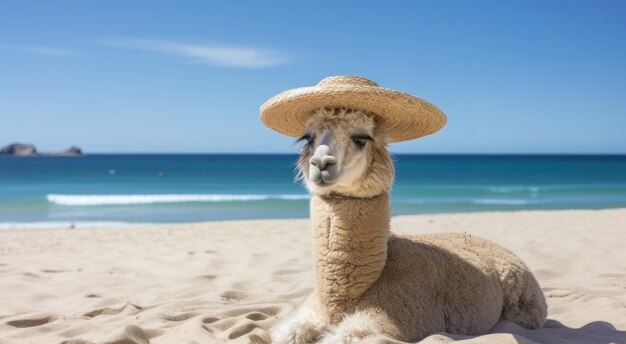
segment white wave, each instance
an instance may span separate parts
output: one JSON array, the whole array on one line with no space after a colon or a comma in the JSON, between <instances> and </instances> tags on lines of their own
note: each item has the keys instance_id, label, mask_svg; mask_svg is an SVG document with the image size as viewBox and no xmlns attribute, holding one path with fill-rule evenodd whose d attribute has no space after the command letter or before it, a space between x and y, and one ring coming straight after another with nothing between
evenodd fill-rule
<instances>
[{"instance_id":1,"label":"white wave","mask_svg":"<svg viewBox=\"0 0 626 344\"><path fill-rule=\"evenodd\" d=\"M490 187L489 192L500 193L522 192L538 193L537 192L539 191L539 187L531 186L532 187L520 186L512 186L508 187Z\"/></svg>"},{"instance_id":2,"label":"white wave","mask_svg":"<svg viewBox=\"0 0 626 344\"><path fill-rule=\"evenodd\" d=\"M0 222L0 230L15 229L35 229L58 228L91 228L114 227L119 227L142 226L149 225L149 223L122 222L108 221L96 222L98 221L88 221L68 222L53 222Z\"/></svg>"},{"instance_id":3,"label":"white wave","mask_svg":"<svg viewBox=\"0 0 626 344\"><path fill-rule=\"evenodd\" d=\"M527 200L519 199L473 199L472 198L471 203L477 204L492 205L522 205L531 203Z\"/></svg>"},{"instance_id":4,"label":"white wave","mask_svg":"<svg viewBox=\"0 0 626 344\"><path fill-rule=\"evenodd\" d=\"M57 194L49 194L47 197L48 202L59 205L72 206L123 205L144 204L167 203L196 202L221 202L244 201L258 201L274 199L285 200L297 200L308 199L309 195L289 194L281 194L277 195L263 194L244 194L240 195L232 194L142 194L108 195L104 194L98 195L79 195Z\"/></svg>"},{"instance_id":5,"label":"white wave","mask_svg":"<svg viewBox=\"0 0 626 344\"><path fill-rule=\"evenodd\" d=\"M284 195L279 195L276 197L277 199L286 200L307 200L311 197L308 195L301 195L297 194L291 195L286 194ZM272 198L274 197L269 197Z\"/></svg>"}]
</instances>

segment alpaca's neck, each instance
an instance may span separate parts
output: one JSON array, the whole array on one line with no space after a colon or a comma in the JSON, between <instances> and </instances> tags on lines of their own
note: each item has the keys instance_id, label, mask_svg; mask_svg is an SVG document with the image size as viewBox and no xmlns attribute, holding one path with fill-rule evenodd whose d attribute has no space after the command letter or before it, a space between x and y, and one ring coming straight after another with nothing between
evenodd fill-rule
<instances>
[{"instance_id":1,"label":"alpaca's neck","mask_svg":"<svg viewBox=\"0 0 626 344\"><path fill-rule=\"evenodd\" d=\"M370 199L347 198L326 198L315 196L311 199L311 217L313 225L316 279L316 294L323 312L330 323L337 322L344 313L354 306L356 302L378 279L385 265L387 254L387 245L390 221L390 203L388 192Z\"/></svg>"}]
</instances>

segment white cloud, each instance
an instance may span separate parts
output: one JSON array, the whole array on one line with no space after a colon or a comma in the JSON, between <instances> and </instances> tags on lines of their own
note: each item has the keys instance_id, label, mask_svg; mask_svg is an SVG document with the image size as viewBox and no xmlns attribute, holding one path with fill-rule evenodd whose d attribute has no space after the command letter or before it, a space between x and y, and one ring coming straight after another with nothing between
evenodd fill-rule
<instances>
[{"instance_id":1,"label":"white cloud","mask_svg":"<svg viewBox=\"0 0 626 344\"><path fill-rule=\"evenodd\" d=\"M76 55L76 51L71 50L67 49L50 47L38 46L24 46L19 49L25 52L38 55L56 57L60 57L71 56Z\"/></svg>"},{"instance_id":2,"label":"white cloud","mask_svg":"<svg viewBox=\"0 0 626 344\"><path fill-rule=\"evenodd\" d=\"M138 50L155 52L188 58L194 61L208 63L218 66L225 67L234 67L257 68L269 67L284 64L290 61L284 53L256 48L231 47L215 45L210 45L192 44L181 42L157 40L133 39L116 39L99 42L104 45L118 48Z\"/></svg>"}]
</instances>

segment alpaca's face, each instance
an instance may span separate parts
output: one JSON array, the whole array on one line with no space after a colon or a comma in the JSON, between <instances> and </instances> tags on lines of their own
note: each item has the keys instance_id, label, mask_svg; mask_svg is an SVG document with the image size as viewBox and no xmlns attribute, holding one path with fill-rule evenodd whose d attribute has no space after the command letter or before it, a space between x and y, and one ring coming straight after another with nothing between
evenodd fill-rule
<instances>
[{"instance_id":1,"label":"alpaca's face","mask_svg":"<svg viewBox=\"0 0 626 344\"><path fill-rule=\"evenodd\" d=\"M321 195L336 194L358 197L371 197L390 190L393 178L393 165L386 147L386 141L383 133L377 128L374 116L358 110L342 109L319 109L310 118L307 124L306 133L301 140L305 142L301 155L298 162L299 173L304 180L307 187L312 193Z\"/></svg>"}]
</instances>

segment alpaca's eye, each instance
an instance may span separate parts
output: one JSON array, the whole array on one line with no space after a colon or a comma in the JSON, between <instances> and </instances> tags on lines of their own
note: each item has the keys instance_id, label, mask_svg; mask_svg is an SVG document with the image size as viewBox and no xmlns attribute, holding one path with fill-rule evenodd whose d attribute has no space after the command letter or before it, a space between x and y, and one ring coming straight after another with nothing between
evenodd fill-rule
<instances>
[{"instance_id":1,"label":"alpaca's eye","mask_svg":"<svg viewBox=\"0 0 626 344\"><path fill-rule=\"evenodd\" d=\"M371 137L367 136L356 136L352 138L352 139L357 146L357 147L361 148L365 147L365 146L370 139L371 141Z\"/></svg>"},{"instance_id":2,"label":"alpaca's eye","mask_svg":"<svg viewBox=\"0 0 626 344\"><path fill-rule=\"evenodd\" d=\"M313 143L314 142L314 138L311 135L307 134L303 136L296 140L296 143L305 142L305 145L309 145Z\"/></svg>"}]
</instances>

